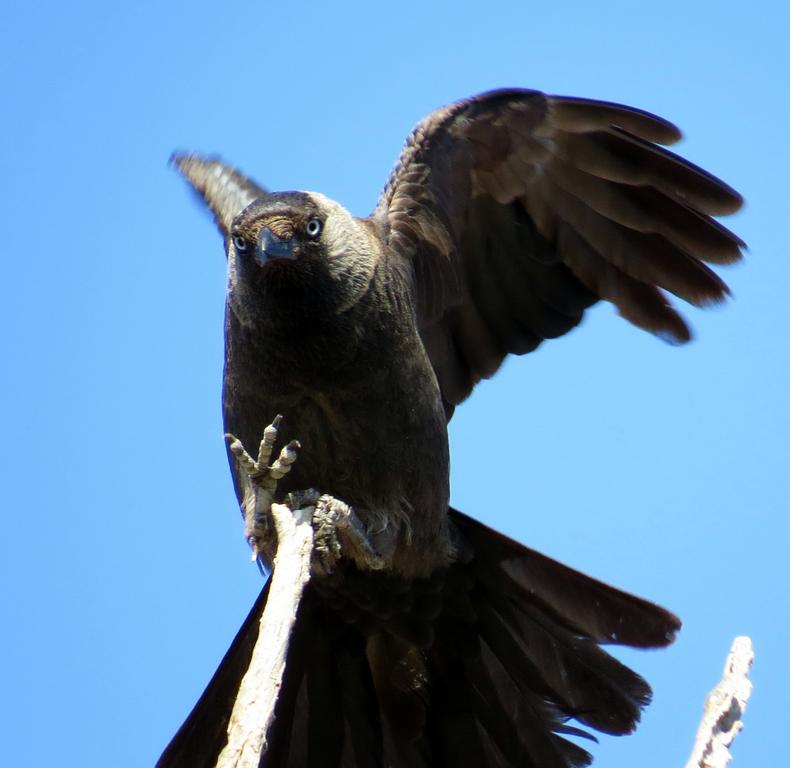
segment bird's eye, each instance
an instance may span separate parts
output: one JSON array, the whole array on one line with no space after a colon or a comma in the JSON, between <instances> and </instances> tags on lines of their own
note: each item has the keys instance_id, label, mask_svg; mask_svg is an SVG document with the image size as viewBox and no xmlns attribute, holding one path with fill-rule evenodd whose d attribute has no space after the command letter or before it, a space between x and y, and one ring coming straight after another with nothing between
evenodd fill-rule
<instances>
[{"instance_id":1,"label":"bird's eye","mask_svg":"<svg viewBox=\"0 0 790 768\"><path fill-rule=\"evenodd\" d=\"M236 235L238 236L234 236L233 241L234 246L237 251L242 252L246 251L248 246L246 241L243 237Z\"/></svg>"},{"instance_id":2,"label":"bird's eye","mask_svg":"<svg viewBox=\"0 0 790 768\"><path fill-rule=\"evenodd\" d=\"M309 220L305 229L306 233L309 237L314 238L318 237L321 232L322 228L322 222L317 218L313 218Z\"/></svg>"}]
</instances>

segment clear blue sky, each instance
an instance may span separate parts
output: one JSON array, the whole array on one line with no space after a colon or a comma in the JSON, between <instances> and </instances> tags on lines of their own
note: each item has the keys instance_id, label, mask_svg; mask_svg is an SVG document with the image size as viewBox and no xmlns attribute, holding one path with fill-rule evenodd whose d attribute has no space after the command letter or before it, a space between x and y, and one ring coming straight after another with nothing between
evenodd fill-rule
<instances>
[{"instance_id":1,"label":"clear blue sky","mask_svg":"<svg viewBox=\"0 0 790 768\"><path fill-rule=\"evenodd\" d=\"M717 680L732 637L747 632L756 642L755 693L735 753L735 767L771 765L786 748L790 638L788 575L790 261L786 250L790 204L788 5L778 2L576 3L503 2L283 3L222 2L57 3L11 3L3 12L0 52L3 109L0 162L5 275L1 283L4 532L0 540L0 724L4 765L150 766L198 696L257 594L261 580L248 558L226 464L220 415L224 259L219 237L166 161L175 148L221 153L273 189L320 189L362 216L370 211L408 131L421 116L444 103L489 88L515 85L631 103L674 119L688 135L679 150L742 190L749 205L730 222L752 248L744 265L725 270L736 299L720 310L689 313L699 339L684 349L671 348L621 322L607 305L595 308L576 332L508 365L459 410L451 426L454 504L556 558L673 608L685 621L678 643L667 652L622 654L654 683L655 699L635 737L604 740L595 750L599 766L681 766L689 752L705 696ZM482 457L493 443L507 453L496 467Z\"/></svg>"}]
</instances>

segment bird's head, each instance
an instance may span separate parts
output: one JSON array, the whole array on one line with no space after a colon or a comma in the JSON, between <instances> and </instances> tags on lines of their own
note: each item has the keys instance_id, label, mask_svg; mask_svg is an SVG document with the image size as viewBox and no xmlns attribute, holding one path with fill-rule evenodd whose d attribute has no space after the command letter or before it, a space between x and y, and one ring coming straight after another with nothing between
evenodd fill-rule
<instances>
[{"instance_id":1,"label":"bird's head","mask_svg":"<svg viewBox=\"0 0 790 768\"><path fill-rule=\"evenodd\" d=\"M312 260L322 258L322 238L327 212L310 194L301 192L288 192L268 195L251 203L232 222L229 234L230 239L229 248L237 258L251 258L261 269L273 264L276 270L283 266L283 262L303 259Z\"/></svg>"},{"instance_id":2,"label":"bird's head","mask_svg":"<svg viewBox=\"0 0 790 768\"><path fill-rule=\"evenodd\" d=\"M379 253L379 246L367 226L350 215L342 206L320 194L309 192L270 193L253 201L233 219L227 232L230 300L237 314L246 315L264 310L268 316L272 312L342 312L355 304L367 291Z\"/></svg>"}]
</instances>

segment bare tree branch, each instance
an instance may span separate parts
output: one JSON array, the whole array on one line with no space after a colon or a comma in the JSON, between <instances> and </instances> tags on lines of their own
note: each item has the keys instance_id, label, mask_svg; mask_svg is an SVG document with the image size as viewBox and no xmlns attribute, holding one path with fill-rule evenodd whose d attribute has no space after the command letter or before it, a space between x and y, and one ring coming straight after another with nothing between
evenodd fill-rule
<instances>
[{"instance_id":1,"label":"bare tree branch","mask_svg":"<svg viewBox=\"0 0 790 768\"><path fill-rule=\"evenodd\" d=\"M735 637L725 664L723 678L706 699L703 717L698 730L695 744L686 768L725 768L731 759L729 747L743 726L742 716L753 687L748 676L754 657L753 647L749 637Z\"/></svg>"},{"instance_id":2,"label":"bare tree branch","mask_svg":"<svg viewBox=\"0 0 790 768\"><path fill-rule=\"evenodd\" d=\"M232 712L228 729L228 742L217 760L217 768L257 768L266 747L266 735L273 720L275 707L282 682L289 641L304 589L310 577L313 545L312 506L293 511L285 504L271 504L271 512L277 533L277 551L267 603L260 622L260 630L249 667L242 681Z\"/></svg>"}]
</instances>

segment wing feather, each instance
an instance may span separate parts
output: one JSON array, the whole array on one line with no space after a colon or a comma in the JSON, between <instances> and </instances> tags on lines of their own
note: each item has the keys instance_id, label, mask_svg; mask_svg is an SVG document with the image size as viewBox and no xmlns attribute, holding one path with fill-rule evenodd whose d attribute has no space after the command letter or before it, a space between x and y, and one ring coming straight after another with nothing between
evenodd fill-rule
<instances>
[{"instance_id":1,"label":"wing feather","mask_svg":"<svg viewBox=\"0 0 790 768\"><path fill-rule=\"evenodd\" d=\"M236 215L256 199L266 195L265 189L233 167L226 164L216 157L205 157L197 154L185 153L174 153L171 157L171 163L175 165L188 182L193 190L198 193L214 214L216 223L223 236L227 236L231 224Z\"/></svg>"},{"instance_id":2,"label":"wing feather","mask_svg":"<svg viewBox=\"0 0 790 768\"><path fill-rule=\"evenodd\" d=\"M740 260L744 242L712 217L736 212L743 202L737 192L719 179L659 145L677 142L682 135L675 125L650 113L613 103L547 95L534 91L512 89L491 92L450 105L426 117L413 132L373 214L381 221L393 254L410 265L419 328L449 410L464 399L479 380L493 374L507 354L533 351L543 339L561 336L580 322L585 309L600 298L613 303L626 320L675 344L691 339L689 327L664 295L664 290L699 307L725 299L728 286L704 263L727 264Z\"/></svg>"},{"instance_id":3,"label":"wing feather","mask_svg":"<svg viewBox=\"0 0 790 768\"><path fill-rule=\"evenodd\" d=\"M571 133L586 133L600 129L607 129L611 126L618 126L648 141L664 144L672 144L680 140L682 135L679 129L669 121L645 111L615 103L570 97L550 97L551 124L554 128Z\"/></svg>"}]
</instances>

